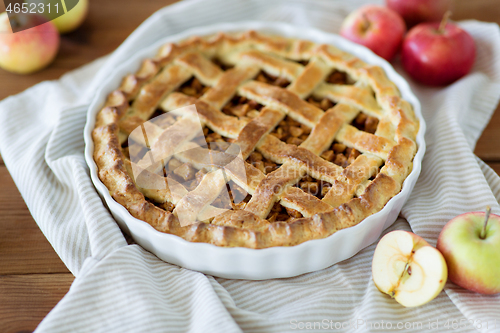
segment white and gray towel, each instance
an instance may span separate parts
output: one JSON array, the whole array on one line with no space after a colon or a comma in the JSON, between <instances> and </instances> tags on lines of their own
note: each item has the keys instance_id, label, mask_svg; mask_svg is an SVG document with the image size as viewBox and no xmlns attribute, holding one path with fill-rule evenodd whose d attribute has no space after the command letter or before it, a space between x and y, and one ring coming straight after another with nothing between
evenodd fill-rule
<instances>
[{"instance_id":1,"label":"white and gray towel","mask_svg":"<svg viewBox=\"0 0 500 333\"><path fill-rule=\"evenodd\" d=\"M168 35L178 33L188 28L227 21L255 20L282 21L304 26L311 26L335 33L346 14L367 1L313 0L191 0L163 8L146 21L110 56L67 74L59 80L41 83L24 92L0 102L0 151L10 172L39 227L76 278L69 292L39 325L37 332L279 332L315 329L319 331L378 332L392 330L411 332L433 331L470 332L476 329L483 332L500 332L500 295L484 296L467 291L449 283L435 300L418 308L404 308L377 290L371 279L371 262L375 245L371 245L352 258L327 269L293 278L261 281L232 280L216 278L165 263L137 245L129 245L93 187L83 155L83 130L88 105L100 83L120 63L132 53ZM500 178L473 154L474 145L491 116L500 97L500 33L497 24L468 21L459 23L475 38L478 58L471 74L446 88L426 88L411 82L413 90L420 99L428 127L426 138L428 148L423 163L423 171L409 201L404 207L400 217L390 229L412 230L434 245L441 229L448 220L466 211L481 211L489 204L499 214Z\"/></svg>"}]
</instances>

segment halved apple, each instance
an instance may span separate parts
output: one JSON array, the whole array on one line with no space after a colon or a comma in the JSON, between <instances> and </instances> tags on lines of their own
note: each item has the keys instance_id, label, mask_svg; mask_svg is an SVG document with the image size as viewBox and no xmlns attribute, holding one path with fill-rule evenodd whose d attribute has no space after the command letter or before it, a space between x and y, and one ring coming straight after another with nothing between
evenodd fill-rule
<instances>
[{"instance_id":1,"label":"halved apple","mask_svg":"<svg viewBox=\"0 0 500 333\"><path fill-rule=\"evenodd\" d=\"M444 257L437 249L429 245L422 237L407 231L397 230L386 234L377 245L372 262L372 274L374 283L380 291L389 295L402 305L406 307L413 307L422 305L432 300L440 293L446 283L448 272Z\"/></svg>"}]
</instances>

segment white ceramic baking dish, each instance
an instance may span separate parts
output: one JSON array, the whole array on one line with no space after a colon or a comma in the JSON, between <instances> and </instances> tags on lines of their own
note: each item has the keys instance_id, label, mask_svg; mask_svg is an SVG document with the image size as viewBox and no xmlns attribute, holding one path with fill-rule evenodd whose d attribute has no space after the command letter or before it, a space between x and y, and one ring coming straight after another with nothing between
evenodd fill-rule
<instances>
[{"instance_id":1,"label":"white ceramic baking dish","mask_svg":"<svg viewBox=\"0 0 500 333\"><path fill-rule=\"evenodd\" d=\"M383 230L393 224L410 195L421 171L421 164L425 151L424 135L426 126L422 116L420 103L405 80L396 72L390 64L366 48L348 41L337 35L312 28L297 27L281 23L247 22L220 24L192 29L176 35L170 36L131 56L129 60L114 71L100 87L88 111L87 121L84 132L85 145L85 156L93 183L122 229L131 235L136 242L166 262L219 277L258 280L263 279L291 277L325 268L351 257L377 240ZM99 178L93 156L94 147L91 134L94 127L96 114L102 107L107 95L118 87L123 77L139 68L141 61L155 55L160 46L168 42L176 42L195 35L210 35L221 31L226 32L245 31L250 29L290 37L308 40L318 43L330 44L351 53L368 63L381 66L390 78L398 87L404 99L411 103L420 122L420 128L417 138L418 150L414 160L413 170L405 181L401 192L390 200L381 211L367 218L356 226L339 231L324 239L308 241L293 247L275 247L263 249L233 248L218 247L210 244L189 242L177 236L157 231L147 223L132 217L130 213L113 199Z\"/></svg>"}]
</instances>

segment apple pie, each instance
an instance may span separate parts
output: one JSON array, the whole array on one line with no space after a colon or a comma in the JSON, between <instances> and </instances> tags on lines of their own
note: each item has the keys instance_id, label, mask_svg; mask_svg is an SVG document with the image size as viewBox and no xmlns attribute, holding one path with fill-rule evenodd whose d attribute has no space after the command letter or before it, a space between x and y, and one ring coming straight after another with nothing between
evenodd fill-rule
<instances>
[{"instance_id":1,"label":"apple pie","mask_svg":"<svg viewBox=\"0 0 500 333\"><path fill-rule=\"evenodd\" d=\"M411 105L401 97L396 85L388 78L382 68L368 64L354 56L333 46L247 31L239 34L222 33L206 37L194 37L181 42L164 45L153 59L145 59L136 73L125 76L119 88L108 95L105 104L98 114L93 132L94 156L99 176L113 198L135 217L148 223L158 231L176 235L188 241L210 243L218 246L258 248L295 245L313 239L325 238L339 230L353 226L382 209L390 199L400 192L404 181L411 171L419 125Z\"/></svg>"}]
</instances>

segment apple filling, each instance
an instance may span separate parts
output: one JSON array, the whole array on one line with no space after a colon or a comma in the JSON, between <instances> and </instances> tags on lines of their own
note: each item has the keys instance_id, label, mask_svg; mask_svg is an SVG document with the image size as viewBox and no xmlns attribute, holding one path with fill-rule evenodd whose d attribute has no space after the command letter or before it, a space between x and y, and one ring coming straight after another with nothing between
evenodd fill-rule
<instances>
[{"instance_id":1,"label":"apple filling","mask_svg":"<svg viewBox=\"0 0 500 333\"><path fill-rule=\"evenodd\" d=\"M248 202L252 197L242 188L230 180L226 185L226 191L222 191L217 198L213 201L211 205L218 208L229 209L235 209L233 210L243 209Z\"/></svg>"},{"instance_id":2,"label":"apple filling","mask_svg":"<svg viewBox=\"0 0 500 333\"><path fill-rule=\"evenodd\" d=\"M279 168L280 165L271 161L267 159L260 153L256 151L255 151L250 154L246 161L247 162L252 165L266 175L274 171Z\"/></svg>"},{"instance_id":3,"label":"apple filling","mask_svg":"<svg viewBox=\"0 0 500 333\"><path fill-rule=\"evenodd\" d=\"M293 209L284 207L278 203L275 203L272 208L267 218L268 222L291 222L296 219L302 217L301 213Z\"/></svg>"},{"instance_id":4,"label":"apple filling","mask_svg":"<svg viewBox=\"0 0 500 333\"><path fill-rule=\"evenodd\" d=\"M347 73L337 70L333 70L327 77L325 81L328 83L333 84L339 84L344 85L348 84L352 84L355 82L348 75Z\"/></svg>"},{"instance_id":5,"label":"apple filling","mask_svg":"<svg viewBox=\"0 0 500 333\"><path fill-rule=\"evenodd\" d=\"M325 151L321 155L321 157L330 162L332 162L344 168L348 167L361 153L356 149L347 147L345 144L334 141L332 145ZM378 125L378 119L374 117L369 116L362 112L352 121L351 125L362 131L373 134L376 130Z\"/></svg>"},{"instance_id":6,"label":"apple filling","mask_svg":"<svg viewBox=\"0 0 500 333\"><path fill-rule=\"evenodd\" d=\"M287 116L286 116L270 134L285 142L289 144L293 144L299 146L302 142L306 140L312 129L306 125L300 123Z\"/></svg>"},{"instance_id":7,"label":"apple filling","mask_svg":"<svg viewBox=\"0 0 500 333\"><path fill-rule=\"evenodd\" d=\"M260 111L263 106L256 102L248 99L242 96L236 95L232 100L223 107L222 112L228 115L234 116L243 119L247 118L252 119L258 116Z\"/></svg>"},{"instance_id":8,"label":"apple filling","mask_svg":"<svg viewBox=\"0 0 500 333\"><path fill-rule=\"evenodd\" d=\"M305 175L295 186L300 188L305 192L320 199L322 199L331 188L331 184L325 181L315 179L309 175Z\"/></svg>"},{"instance_id":9,"label":"apple filling","mask_svg":"<svg viewBox=\"0 0 500 333\"><path fill-rule=\"evenodd\" d=\"M189 164L182 162L175 158L171 158L163 169L164 176L169 177L183 185L189 191L193 191L199 184L208 171L204 169L198 170ZM287 116L269 133L284 142L298 146L304 142L311 132L311 128ZM252 197L243 189L230 180L226 185L227 191L222 191L216 199L210 204L215 207L226 209L243 209ZM264 105L236 94L221 110L225 114L249 121L258 116ZM354 161L360 152L335 141L330 148L320 156L327 160L345 168ZM235 140L224 137L205 126L202 134L191 141L208 149L224 151L224 143L230 143ZM306 174L295 186L316 197L322 199L331 187L330 183L315 179ZM246 161L266 175L278 169L281 165L265 158L259 151L254 151L249 156ZM302 217L301 213L293 209L287 208L275 203L267 218L270 222L279 221L285 221L289 222ZM195 98L199 98L211 88L203 85L197 78L193 77L180 86L176 91ZM351 124L359 129L371 133L375 133L378 121L374 118L361 113ZM277 77L262 71L255 78L255 80L284 88L288 86L291 82L281 77ZM162 114L161 121L154 121L159 126L165 128L177 122L178 116L158 110L150 117L151 120ZM333 84L349 84L350 80L346 73L335 70L327 77L326 82ZM327 98L319 99L312 97L307 98L308 102L325 111L332 107L336 104ZM146 199L163 209L172 212L176 205L169 202L161 203ZM129 144L128 139L122 146L123 154L129 159ZM149 150L145 147L140 151L139 158L143 157ZM224 69L229 69L230 67L213 60Z\"/></svg>"},{"instance_id":10,"label":"apple filling","mask_svg":"<svg viewBox=\"0 0 500 333\"><path fill-rule=\"evenodd\" d=\"M370 116L362 112L361 111L358 115L351 124L351 125L355 127L359 130L372 134L376 132L378 125L379 121L378 118Z\"/></svg>"},{"instance_id":11,"label":"apple filling","mask_svg":"<svg viewBox=\"0 0 500 333\"><path fill-rule=\"evenodd\" d=\"M210 87L205 86L195 77L193 77L178 88L176 91L192 97L198 98L202 96L204 93L210 89Z\"/></svg>"}]
</instances>

